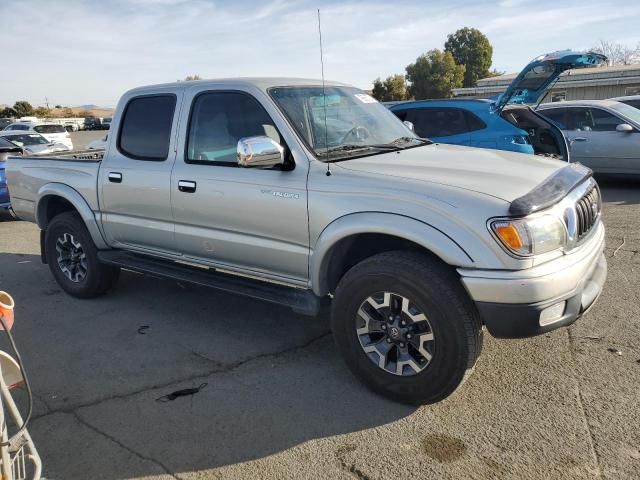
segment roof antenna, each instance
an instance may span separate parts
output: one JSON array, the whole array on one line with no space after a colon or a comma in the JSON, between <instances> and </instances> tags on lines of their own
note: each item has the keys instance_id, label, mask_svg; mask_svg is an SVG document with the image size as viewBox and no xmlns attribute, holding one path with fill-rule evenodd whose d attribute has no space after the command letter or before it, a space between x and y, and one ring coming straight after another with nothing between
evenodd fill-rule
<instances>
[{"instance_id":1,"label":"roof antenna","mask_svg":"<svg viewBox=\"0 0 640 480\"><path fill-rule=\"evenodd\" d=\"M321 70L322 80L322 89L323 101L324 115L325 137L325 145L326 151L327 167L326 176L331 176L330 164L328 160L329 155L327 123L326 97L325 92L324 66L323 61L322 35L321 30L321 26L320 9L317 10L318 22L319 41L320 51Z\"/></svg>"}]
</instances>

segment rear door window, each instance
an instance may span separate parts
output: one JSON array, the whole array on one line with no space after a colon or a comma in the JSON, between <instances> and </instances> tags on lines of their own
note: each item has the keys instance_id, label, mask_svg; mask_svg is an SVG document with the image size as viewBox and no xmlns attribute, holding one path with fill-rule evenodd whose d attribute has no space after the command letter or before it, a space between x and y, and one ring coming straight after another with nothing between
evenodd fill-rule
<instances>
[{"instance_id":1,"label":"rear door window","mask_svg":"<svg viewBox=\"0 0 640 480\"><path fill-rule=\"evenodd\" d=\"M554 122L560 129L567 129L567 124L565 116L567 109L563 108L552 108L550 109L546 109L539 111L540 114Z\"/></svg>"},{"instance_id":2,"label":"rear door window","mask_svg":"<svg viewBox=\"0 0 640 480\"><path fill-rule=\"evenodd\" d=\"M414 126L415 133L419 136L424 138L437 137L445 137L468 132L469 130L463 109L456 108L436 107L425 107L408 110L405 120L412 122Z\"/></svg>"},{"instance_id":3,"label":"rear door window","mask_svg":"<svg viewBox=\"0 0 640 480\"><path fill-rule=\"evenodd\" d=\"M118 139L118 149L125 155L133 159L160 161L166 160L169 150L172 126L176 102L176 95L154 95L131 99L125 108Z\"/></svg>"}]
</instances>

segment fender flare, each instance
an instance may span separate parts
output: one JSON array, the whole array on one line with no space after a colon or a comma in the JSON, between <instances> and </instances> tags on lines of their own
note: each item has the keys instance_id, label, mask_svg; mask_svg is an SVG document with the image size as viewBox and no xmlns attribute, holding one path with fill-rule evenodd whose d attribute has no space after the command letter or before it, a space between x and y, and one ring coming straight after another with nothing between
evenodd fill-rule
<instances>
[{"instance_id":1,"label":"fender flare","mask_svg":"<svg viewBox=\"0 0 640 480\"><path fill-rule=\"evenodd\" d=\"M385 234L408 240L421 246L430 251L449 265L474 267L474 259L456 241L445 233L431 225L411 217L396 214L380 212L361 212L346 215L335 220L323 229L317 240L310 256L310 277L312 289L316 295L323 296L329 293L327 274L333 248L342 240L351 236L368 233Z\"/></svg>"},{"instance_id":2,"label":"fender flare","mask_svg":"<svg viewBox=\"0 0 640 480\"><path fill-rule=\"evenodd\" d=\"M108 245L103 237L93 211L85 199L79 192L67 185L59 183L49 183L44 185L38 190L35 213L36 221L41 230L45 231L49 223L46 217L47 205L49 200L54 197L61 197L68 201L77 211L84 222L95 244L98 249L109 249Z\"/></svg>"}]
</instances>

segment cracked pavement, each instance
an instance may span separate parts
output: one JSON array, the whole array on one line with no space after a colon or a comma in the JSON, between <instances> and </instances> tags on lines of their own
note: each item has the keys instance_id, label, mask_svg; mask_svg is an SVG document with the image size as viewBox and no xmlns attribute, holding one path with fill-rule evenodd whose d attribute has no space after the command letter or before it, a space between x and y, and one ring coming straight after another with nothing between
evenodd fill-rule
<instances>
[{"instance_id":1,"label":"cracked pavement","mask_svg":"<svg viewBox=\"0 0 640 480\"><path fill-rule=\"evenodd\" d=\"M131 479L342 478L346 479L427 478L636 478L640 467L640 227L640 182L603 181L609 274L604 293L594 308L572 327L527 340L496 340L488 336L474 375L450 398L436 405L417 408L396 404L370 393L352 377L338 356L329 334L328 319L299 316L284 308L171 281L124 272L116 290L103 298L81 301L63 294L39 259L38 229L31 224L0 219L0 289L10 291L17 303L14 332L36 396L31 432L43 458L45 477L55 479ZM199 393L162 404L157 398L180 389L196 387L207 384Z\"/></svg>"}]
</instances>

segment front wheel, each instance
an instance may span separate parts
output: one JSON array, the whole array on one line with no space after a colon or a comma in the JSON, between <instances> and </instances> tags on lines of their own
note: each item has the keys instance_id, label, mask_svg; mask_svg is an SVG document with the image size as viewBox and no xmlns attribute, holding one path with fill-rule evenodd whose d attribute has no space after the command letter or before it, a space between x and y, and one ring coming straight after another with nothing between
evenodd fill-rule
<instances>
[{"instance_id":1,"label":"front wheel","mask_svg":"<svg viewBox=\"0 0 640 480\"><path fill-rule=\"evenodd\" d=\"M120 269L102 264L98 260L96 247L82 219L75 212L66 212L55 216L48 226L45 235L45 253L49 267L55 279L63 290L73 296L80 298L90 298L103 294L116 283Z\"/></svg>"},{"instance_id":2,"label":"front wheel","mask_svg":"<svg viewBox=\"0 0 640 480\"><path fill-rule=\"evenodd\" d=\"M354 374L373 390L400 402L412 404L432 403L447 397L462 383L471 372L480 353L482 342L481 323L475 307L452 270L436 258L416 252L398 251L379 254L362 261L346 273L336 289L332 307L332 329L336 343L347 364Z\"/></svg>"}]
</instances>

